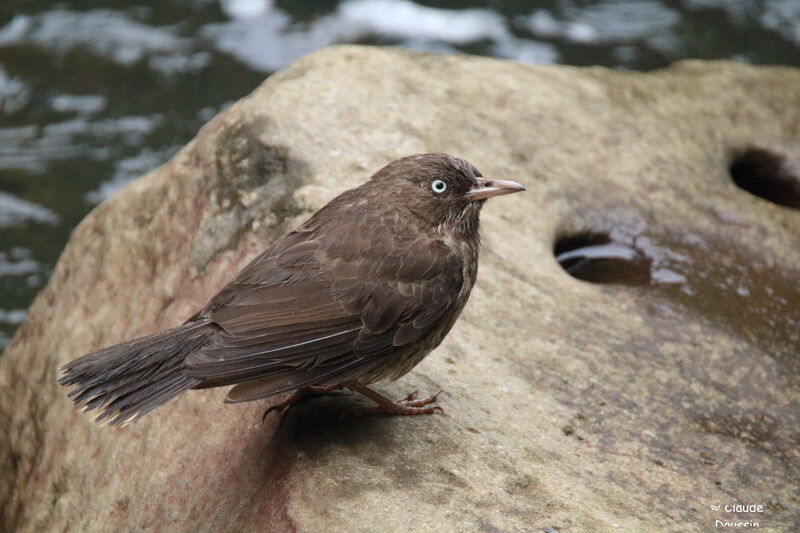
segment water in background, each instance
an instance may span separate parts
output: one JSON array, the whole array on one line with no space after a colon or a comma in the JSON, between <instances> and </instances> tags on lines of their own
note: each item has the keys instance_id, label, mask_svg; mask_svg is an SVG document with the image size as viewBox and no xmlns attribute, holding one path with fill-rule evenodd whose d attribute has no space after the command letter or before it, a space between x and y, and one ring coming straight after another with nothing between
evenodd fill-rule
<instances>
[{"instance_id":1,"label":"water in background","mask_svg":"<svg viewBox=\"0 0 800 533\"><path fill-rule=\"evenodd\" d=\"M596 65L643 70L659 68L681 58L730 59L753 63L800 65L800 0L583 0L497 1L323 0L298 2L290 0L178 0L106 2L107 8L88 1L3 0L0 10L0 351L7 343L31 301L46 282L71 230L92 207L130 181L164 162L194 135L203 123L234 100L251 92L268 74L313 50L336 43L393 44L432 52L485 54L527 62Z\"/></svg>"}]
</instances>

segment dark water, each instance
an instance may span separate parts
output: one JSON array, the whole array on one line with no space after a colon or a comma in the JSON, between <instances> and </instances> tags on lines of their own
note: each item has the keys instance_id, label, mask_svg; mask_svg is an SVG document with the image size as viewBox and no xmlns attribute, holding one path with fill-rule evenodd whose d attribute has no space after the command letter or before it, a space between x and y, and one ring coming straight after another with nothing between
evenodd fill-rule
<instances>
[{"instance_id":1,"label":"dark water","mask_svg":"<svg viewBox=\"0 0 800 533\"><path fill-rule=\"evenodd\" d=\"M504 57L526 62L595 65L644 70L662 67L681 58L731 59L754 63L800 65L800 0L555 0L502 2L375 0L263 1L163 0L159 2L3 0L0 4L0 350L6 344L36 293L43 287L73 227L97 203L134 178L164 162L212 116L234 100L251 92L268 74L308 52L335 43L395 44L442 53L466 52Z\"/></svg>"}]
</instances>

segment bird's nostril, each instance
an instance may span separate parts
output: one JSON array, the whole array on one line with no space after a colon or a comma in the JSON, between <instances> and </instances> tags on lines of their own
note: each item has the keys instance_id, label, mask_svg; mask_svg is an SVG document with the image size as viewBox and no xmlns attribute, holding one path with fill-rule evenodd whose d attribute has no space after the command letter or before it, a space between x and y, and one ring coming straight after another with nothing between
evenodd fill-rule
<instances>
[{"instance_id":1,"label":"bird's nostril","mask_svg":"<svg viewBox=\"0 0 800 533\"><path fill-rule=\"evenodd\" d=\"M483 182L483 186L486 187L492 187L493 185L494 184L490 181L487 180Z\"/></svg>"}]
</instances>

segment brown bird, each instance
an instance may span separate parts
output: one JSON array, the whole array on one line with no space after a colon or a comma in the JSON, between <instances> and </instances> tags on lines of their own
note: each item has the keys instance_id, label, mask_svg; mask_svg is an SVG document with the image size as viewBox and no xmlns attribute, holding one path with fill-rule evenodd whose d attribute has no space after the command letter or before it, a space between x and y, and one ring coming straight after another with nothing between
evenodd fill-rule
<instances>
[{"instance_id":1,"label":"brown bird","mask_svg":"<svg viewBox=\"0 0 800 533\"><path fill-rule=\"evenodd\" d=\"M526 190L514 181L486 179L471 163L445 154L422 154L399 159L378 171L364 184L339 195L300 226L259 255L184 325L103 349L63 365L59 384L75 387L68 395L86 409L101 409L96 419L115 425L135 420L186 390L233 385L225 402L243 402L294 391L292 397L275 407L282 411L306 395L347 388L362 394L376 402L374 410L398 414L434 413L436 395L415 400L413 394L395 402L366 386L371 383L400 378L442 342L463 309L477 276L479 240L479 212L488 197Z\"/></svg>"}]
</instances>

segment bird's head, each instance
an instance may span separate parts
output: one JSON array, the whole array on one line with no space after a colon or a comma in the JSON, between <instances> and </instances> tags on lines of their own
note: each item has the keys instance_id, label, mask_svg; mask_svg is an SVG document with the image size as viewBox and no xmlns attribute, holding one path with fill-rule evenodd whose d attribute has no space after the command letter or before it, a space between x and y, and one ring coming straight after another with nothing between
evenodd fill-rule
<instances>
[{"instance_id":1,"label":"bird's head","mask_svg":"<svg viewBox=\"0 0 800 533\"><path fill-rule=\"evenodd\" d=\"M398 200L415 215L444 232L466 235L477 233L480 210L487 198L522 191L526 188L515 181L484 178L478 169L465 160L441 153L432 153L409 156L395 161L378 171L371 179L373 184L391 191L399 196Z\"/></svg>"}]
</instances>

